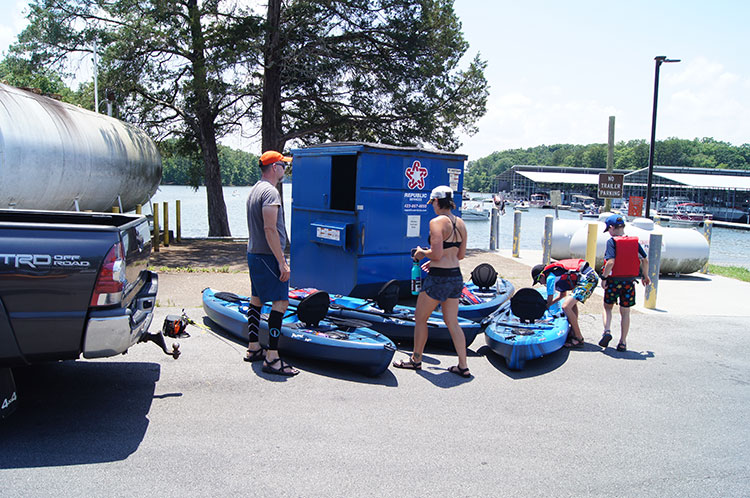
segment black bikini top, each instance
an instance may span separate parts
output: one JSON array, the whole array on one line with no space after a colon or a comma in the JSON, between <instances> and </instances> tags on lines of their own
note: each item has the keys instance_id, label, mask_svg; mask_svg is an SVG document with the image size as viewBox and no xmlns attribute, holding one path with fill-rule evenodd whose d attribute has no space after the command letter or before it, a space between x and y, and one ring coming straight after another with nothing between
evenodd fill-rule
<instances>
[{"instance_id":1,"label":"black bikini top","mask_svg":"<svg viewBox=\"0 0 750 498\"><path fill-rule=\"evenodd\" d=\"M462 242L461 240L457 241L448 242L447 239L443 241L443 249L454 248L460 248ZM458 238L459 233L457 230L456 221L454 217L452 220L450 217L452 225L452 231L448 238L451 238L455 233ZM428 240L430 240L430 236L428 232Z\"/></svg>"}]
</instances>

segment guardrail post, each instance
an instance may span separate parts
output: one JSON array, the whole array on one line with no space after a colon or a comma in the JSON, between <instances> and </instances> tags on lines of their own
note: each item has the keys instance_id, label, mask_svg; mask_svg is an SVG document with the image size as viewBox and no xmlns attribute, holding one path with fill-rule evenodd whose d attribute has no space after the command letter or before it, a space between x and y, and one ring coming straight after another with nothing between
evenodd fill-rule
<instances>
[{"instance_id":1,"label":"guardrail post","mask_svg":"<svg viewBox=\"0 0 750 498\"><path fill-rule=\"evenodd\" d=\"M497 250L499 246L497 236L498 238L498 209L495 207L493 207L490 212L490 229L489 250L493 251Z\"/></svg>"},{"instance_id":2,"label":"guardrail post","mask_svg":"<svg viewBox=\"0 0 750 498\"><path fill-rule=\"evenodd\" d=\"M521 219L522 213L517 210L514 213L513 243L512 250L512 256L518 258L519 256L520 235L521 223Z\"/></svg>"},{"instance_id":3,"label":"guardrail post","mask_svg":"<svg viewBox=\"0 0 750 498\"><path fill-rule=\"evenodd\" d=\"M586 250L586 260L589 264L591 268L596 268L596 260L597 240L599 225L598 223L588 223L587 241Z\"/></svg>"},{"instance_id":4,"label":"guardrail post","mask_svg":"<svg viewBox=\"0 0 750 498\"><path fill-rule=\"evenodd\" d=\"M709 255L710 255L711 237L712 233L713 221L704 221L703 234L708 242L709 246ZM707 274L708 272L709 261L708 260L699 273Z\"/></svg>"},{"instance_id":5,"label":"guardrail post","mask_svg":"<svg viewBox=\"0 0 750 498\"><path fill-rule=\"evenodd\" d=\"M159 252L160 241L159 230L159 203L152 203L153 225L153 231L152 240L153 248L154 252Z\"/></svg>"},{"instance_id":6,"label":"guardrail post","mask_svg":"<svg viewBox=\"0 0 750 498\"><path fill-rule=\"evenodd\" d=\"M661 253L662 239L662 234L651 233L649 240L649 249L648 253L649 265L648 275L651 281L650 285L646 286L645 291L644 306L648 309L655 309L656 305L658 286Z\"/></svg>"},{"instance_id":7,"label":"guardrail post","mask_svg":"<svg viewBox=\"0 0 750 498\"><path fill-rule=\"evenodd\" d=\"M551 258L552 236L554 219L552 215L546 215L545 219L543 241L543 249L542 264L547 265L550 263Z\"/></svg>"},{"instance_id":8,"label":"guardrail post","mask_svg":"<svg viewBox=\"0 0 750 498\"><path fill-rule=\"evenodd\" d=\"M180 200L176 200L176 240L178 243L181 242L181 202Z\"/></svg>"}]
</instances>

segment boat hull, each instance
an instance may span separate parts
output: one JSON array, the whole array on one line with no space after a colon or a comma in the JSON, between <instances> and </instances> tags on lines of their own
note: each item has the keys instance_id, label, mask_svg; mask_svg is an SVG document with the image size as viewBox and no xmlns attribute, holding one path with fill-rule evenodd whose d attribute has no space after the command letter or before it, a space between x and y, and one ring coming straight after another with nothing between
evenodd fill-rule
<instances>
[{"instance_id":1,"label":"boat hull","mask_svg":"<svg viewBox=\"0 0 750 498\"><path fill-rule=\"evenodd\" d=\"M321 321L318 327L310 327L302 325L294 314L295 308L291 305L284 318L279 339L279 350L281 354L325 362L341 364L354 368L370 376L380 375L388 368L396 348L391 340L379 333L364 327L344 329L327 321ZM233 303L216 297L216 291L210 288L203 291L203 304L204 310L209 319L234 336L243 341L247 341L247 306L250 300L242 295L243 302ZM261 320L261 330L268 331L267 321ZM270 313L270 306L264 305L261 313ZM340 335L345 335L345 339L339 339Z\"/></svg>"},{"instance_id":2,"label":"boat hull","mask_svg":"<svg viewBox=\"0 0 750 498\"><path fill-rule=\"evenodd\" d=\"M331 298L331 305L327 315L337 318L351 319L369 323L368 327L386 336L396 342L413 341L414 335L414 318L415 308L408 306L399 305L395 306L392 313L387 313L378 307L374 302L365 299L333 294ZM441 313L435 311L428 320L428 344L444 347L452 347L452 341L448 328L445 324ZM467 348L475 340L477 335L482 331L483 324L459 317L459 324L464 334ZM295 289L296 297L290 297L290 305L296 305L303 296L316 290L314 289Z\"/></svg>"},{"instance_id":3,"label":"boat hull","mask_svg":"<svg viewBox=\"0 0 750 498\"><path fill-rule=\"evenodd\" d=\"M518 318L513 315L509 306L503 308L503 312L498 314L490 321L485 330L485 337L486 343L492 351L504 358L509 369L514 370L520 370L524 368L527 361L550 354L560 349L565 342L569 331L569 323L563 314L554 315L548 310L542 318L531 324L521 323Z\"/></svg>"}]
</instances>

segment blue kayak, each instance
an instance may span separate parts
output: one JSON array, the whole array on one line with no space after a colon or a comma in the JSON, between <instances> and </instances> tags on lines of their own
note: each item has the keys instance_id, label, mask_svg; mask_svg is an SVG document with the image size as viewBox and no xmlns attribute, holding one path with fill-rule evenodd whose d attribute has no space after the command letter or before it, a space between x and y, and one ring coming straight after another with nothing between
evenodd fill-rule
<instances>
[{"instance_id":1,"label":"blue kayak","mask_svg":"<svg viewBox=\"0 0 750 498\"><path fill-rule=\"evenodd\" d=\"M392 341L383 335L364 326L360 322L342 320L335 322L324 318L327 307L310 320L303 311L304 304L299 307L290 305L283 319L279 347L280 353L305 358L348 365L361 371L367 375L374 376L381 374L388 368L396 349ZM205 313L212 321L242 341L247 341L247 315L249 303L248 297L207 288L203 292L203 305ZM267 332L267 315L272 308L266 303L262 308L261 330ZM326 305L329 299L327 293L319 293L325 296Z\"/></svg>"},{"instance_id":2,"label":"blue kayak","mask_svg":"<svg viewBox=\"0 0 750 498\"><path fill-rule=\"evenodd\" d=\"M480 322L493 313L510 299L513 293L514 289L513 285L508 281L503 279L498 279L494 284L488 287L481 288L471 281L465 283L464 289L462 295L459 299L459 307L458 316L476 322Z\"/></svg>"},{"instance_id":3,"label":"blue kayak","mask_svg":"<svg viewBox=\"0 0 750 498\"><path fill-rule=\"evenodd\" d=\"M397 342L404 341L412 341L414 336L414 319L415 307L400 305L384 305L373 300L340 295L332 294L328 317L360 320L369 323L369 327ZM449 331L443 320L442 313L434 312L428 320L428 343L444 346L452 345ZM467 347L471 344L482 330L483 324L459 317L458 321L464 333ZM290 289L289 298L290 305L296 305L300 300L318 290L307 288L304 289Z\"/></svg>"},{"instance_id":4,"label":"blue kayak","mask_svg":"<svg viewBox=\"0 0 750 498\"><path fill-rule=\"evenodd\" d=\"M486 344L497 354L505 358L508 368L515 370L523 369L527 360L535 359L559 350L566 341L569 330L568 320L563 313L552 313L546 309L546 299L544 289L537 290L529 288L519 290L508 305L504 306L497 315L490 320L485 330ZM534 308L532 313L529 308Z\"/></svg>"}]
</instances>

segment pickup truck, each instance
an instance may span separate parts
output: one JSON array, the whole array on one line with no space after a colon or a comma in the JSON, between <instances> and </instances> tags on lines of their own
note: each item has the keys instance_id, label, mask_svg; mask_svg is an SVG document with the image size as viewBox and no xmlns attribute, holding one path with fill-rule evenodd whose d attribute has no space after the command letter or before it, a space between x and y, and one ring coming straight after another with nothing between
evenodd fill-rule
<instances>
[{"instance_id":1,"label":"pickup truck","mask_svg":"<svg viewBox=\"0 0 750 498\"><path fill-rule=\"evenodd\" d=\"M11 413L18 401L11 368L43 362L106 357L122 354L137 342L152 341L175 358L180 354L175 344L173 351L168 351L161 333L153 334L147 332L152 321L158 286L158 275L147 268L152 245L148 221L144 216L123 214L18 210L0 209L0 419Z\"/></svg>"}]
</instances>

